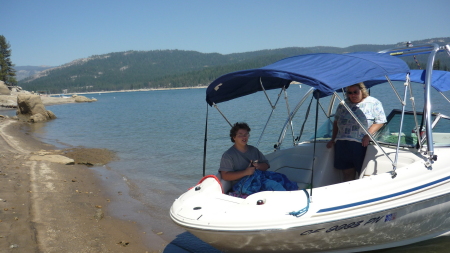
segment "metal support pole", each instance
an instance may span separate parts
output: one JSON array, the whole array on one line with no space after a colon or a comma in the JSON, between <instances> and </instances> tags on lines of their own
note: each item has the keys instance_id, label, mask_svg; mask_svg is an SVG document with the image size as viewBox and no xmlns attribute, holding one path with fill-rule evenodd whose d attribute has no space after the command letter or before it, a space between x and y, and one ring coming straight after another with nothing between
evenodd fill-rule
<instances>
[{"instance_id":1,"label":"metal support pole","mask_svg":"<svg viewBox=\"0 0 450 253\"><path fill-rule=\"evenodd\" d=\"M232 126L232 125L226 117L220 110L216 104L214 102L213 105L218 111L222 116L228 123L230 126L231 128Z\"/></svg>"},{"instance_id":2,"label":"metal support pole","mask_svg":"<svg viewBox=\"0 0 450 253\"><path fill-rule=\"evenodd\" d=\"M407 80L404 84L405 86L404 93L404 97L402 103L402 110L400 124L398 135L398 138L396 150L395 157L393 165L393 171L391 174L393 179L394 178L395 178L397 174L396 172L398 157L399 149L401 141L401 136L403 125L404 116L405 110L407 93L408 89L409 81L409 75L408 73Z\"/></svg>"},{"instance_id":3,"label":"metal support pole","mask_svg":"<svg viewBox=\"0 0 450 253\"><path fill-rule=\"evenodd\" d=\"M431 113L431 104L430 91L433 66L434 61L436 53L439 51L439 47L435 44L434 50L431 52L428 58L426 73L425 78L425 102L426 126L427 148L427 153L430 164L433 158L434 152L433 138L432 134Z\"/></svg>"},{"instance_id":4,"label":"metal support pole","mask_svg":"<svg viewBox=\"0 0 450 253\"><path fill-rule=\"evenodd\" d=\"M256 147L258 147L262 138L263 135L267 127L269 122L272 117L272 116L277 104L278 104L279 99L283 90L283 88L278 95L278 97L276 101L274 106L271 105L271 107L272 109L268 119L265 125L257 142ZM270 99L269 102L270 104Z\"/></svg>"},{"instance_id":5,"label":"metal support pole","mask_svg":"<svg viewBox=\"0 0 450 253\"><path fill-rule=\"evenodd\" d=\"M208 107L208 103L207 105L206 119L205 128L204 144L204 148L203 163L203 177L205 176L206 172L206 156L207 140L208 118L208 114L209 110Z\"/></svg>"}]
</instances>

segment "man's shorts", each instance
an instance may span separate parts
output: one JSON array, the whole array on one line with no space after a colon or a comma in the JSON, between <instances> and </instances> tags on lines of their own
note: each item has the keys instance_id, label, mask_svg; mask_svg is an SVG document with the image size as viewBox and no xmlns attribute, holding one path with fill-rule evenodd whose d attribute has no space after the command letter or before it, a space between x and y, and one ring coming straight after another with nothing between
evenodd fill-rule
<instances>
[{"instance_id":1,"label":"man's shorts","mask_svg":"<svg viewBox=\"0 0 450 253\"><path fill-rule=\"evenodd\" d=\"M335 153L334 166L337 169L342 170L354 168L360 175L367 148L368 147L363 147L361 142L352 141L344 140L337 140L334 146Z\"/></svg>"}]
</instances>

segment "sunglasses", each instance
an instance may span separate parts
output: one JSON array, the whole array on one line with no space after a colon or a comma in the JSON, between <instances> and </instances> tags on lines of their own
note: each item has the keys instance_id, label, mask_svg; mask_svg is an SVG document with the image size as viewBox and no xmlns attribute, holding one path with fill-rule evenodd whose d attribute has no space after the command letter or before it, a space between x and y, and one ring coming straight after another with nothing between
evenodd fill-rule
<instances>
[{"instance_id":1,"label":"sunglasses","mask_svg":"<svg viewBox=\"0 0 450 253\"><path fill-rule=\"evenodd\" d=\"M348 91L347 92L348 95L355 94L355 95L359 93L359 89L358 91L352 91L354 92Z\"/></svg>"}]
</instances>

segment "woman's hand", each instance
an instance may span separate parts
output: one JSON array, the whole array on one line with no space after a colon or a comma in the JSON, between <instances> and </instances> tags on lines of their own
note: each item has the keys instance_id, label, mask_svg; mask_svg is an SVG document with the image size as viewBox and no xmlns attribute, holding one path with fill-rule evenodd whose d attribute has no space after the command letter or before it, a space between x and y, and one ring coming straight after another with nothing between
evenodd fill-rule
<instances>
[{"instance_id":1,"label":"woman's hand","mask_svg":"<svg viewBox=\"0 0 450 253\"><path fill-rule=\"evenodd\" d=\"M384 123L374 124L376 123L372 124L368 130L369 134L370 133L373 137L379 129L384 125ZM362 139L362 146L366 148L371 140L371 139L368 135L364 135L364 137Z\"/></svg>"},{"instance_id":2,"label":"woman's hand","mask_svg":"<svg viewBox=\"0 0 450 253\"><path fill-rule=\"evenodd\" d=\"M256 169L256 168L251 161L249 165L245 170L245 174L249 176L254 174L254 173Z\"/></svg>"},{"instance_id":3,"label":"woman's hand","mask_svg":"<svg viewBox=\"0 0 450 253\"><path fill-rule=\"evenodd\" d=\"M334 146L335 142L334 140L330 140L327 144L326 147L328 148L332 148Z\"/></svg>"},{"instance_id":4,"label":"woman's hand","mask_svg":"<svg viewBox=\"0 0 450 253\"><path fill-rule=\"evenodd\" d=\"M370 137L368 135L364 135L364 137L362 139L362 145L363 147L367 147L370 141Z\"/></svg>"},{"instance_id":5,"label":"woman's hand","mask_svg":"<svg viewBox=\"0 0 450 253\"><path fill-rule=\"evenodd\" d=\"M252 162L253 166L257 169L263 171L265 171L269 169L269 164L266 162L260 162L257 160L256 160Z\"/></svg>"}]
</instances>

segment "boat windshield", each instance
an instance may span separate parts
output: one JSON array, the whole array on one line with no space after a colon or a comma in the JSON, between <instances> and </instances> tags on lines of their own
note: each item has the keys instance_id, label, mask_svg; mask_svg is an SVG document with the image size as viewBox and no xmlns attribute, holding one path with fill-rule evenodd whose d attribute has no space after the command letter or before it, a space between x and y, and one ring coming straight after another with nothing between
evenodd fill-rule
<instances>
[{"instance_id":1,"label":"boat windshield","mask_svg":"<svg viewBox=\"0 0 450 253\"><path fill-rule=\"evenodd\" d=\"M333 125L334 119L334 115L332 115L329 119L318 128L317 133L317 140L320 141L327 141L331 140L332 134ZM313 141L315 136L316 135L312 134L309 139L309 141Z\"/></svg>"},{"instance_id":2,"label":"boat windshield","mask_svg":"<svg viewBox=\"0 0 450 253\"><path fill-rule=\"evenodd\" d=\"M401 118L401 110L393 110L387 118L387 122L378 132L375 137L375 138L380 144L397 145L399 133L398 134ZM441 114L433 113L432 116L433 136L434 146L450 146L450 118ZM413 112L407 111L404 116L403 129L400 135L400 146L405 147L415 147L418 142L418 134L416 130L416 126ZM422 121L423 114L420 112L416 112L419 128ZM420 132L423 139L425 136L425 131L423 126ZM426 145L426 140L424 140L423 145Z\"/></svg>"},{"instance_id":3,"label":"boat windshield","mask_svg":"<svg viewBox=\"0 0 450 253\"><path fill-rule=\"evenodd\" d=\"M401 118L401 110L394 109L387 117L387 122L377 133L374 138L381 144L396 146L398 141L398 134ZM433 136L434 146L450 146L450 117L440 114L434 113L432 114ZM415 147L417 144L417 138L416 127L413 111L407 111L404 116L403 129L401 135L400 146L405 147ZM331 118L321 125L317 132L317 141L327 141L331 139L332 131L332 122L334 121L334 117L329 117ZM422 112L416 112L419 128L422 121ZM314 140L314 134L309 138L310 142ZM422 131L422 138L426 134ZM426 140L424 140L424 145L426 145Z\"/></svg>"}]
</instances>

